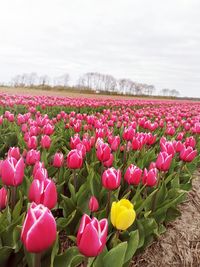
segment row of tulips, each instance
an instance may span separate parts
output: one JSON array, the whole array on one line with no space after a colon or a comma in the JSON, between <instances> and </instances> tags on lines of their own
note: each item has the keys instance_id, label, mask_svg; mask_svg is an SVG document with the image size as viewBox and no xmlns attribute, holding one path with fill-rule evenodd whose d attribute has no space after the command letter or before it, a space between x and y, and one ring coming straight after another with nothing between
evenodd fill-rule
<instances>
[{"instance_id":1,"label":"row of tulips","mask_svg":"<svg viewBox=\"0 0 200 267\"><path fill-rule=\"evenodd\" d=\"M1 106L0 127L1 158L0 165L0 266L17 266L21 267L56 266L107 266L125 267L129 265L133 256L141 251L166 230L166 223L180 215L177 205L184 201L187 191L191 189L191 178L198 165L200 144L199 138L200 130L199 103L128 100L115 100L70 99L52 97L10 96L3 94L0 101Z\"/></svg>"}]
</instances>

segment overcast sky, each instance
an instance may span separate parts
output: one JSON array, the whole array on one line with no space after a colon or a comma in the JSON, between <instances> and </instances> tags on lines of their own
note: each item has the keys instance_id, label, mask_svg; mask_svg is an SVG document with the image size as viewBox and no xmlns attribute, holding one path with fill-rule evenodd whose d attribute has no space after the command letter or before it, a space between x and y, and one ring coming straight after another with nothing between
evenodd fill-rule
<instances>
[{"instance_id":1,"label":"overcast sky","mask_svg":"<svg viewBox=\"0 0 200 267\"><path fill-rule=\"evenodd\" d=\"M179 90L182 96L200 96L200 0L95 0L0 0L0 81L8 81L16 74L35 72L39 74L47 74L52 77L66 73L70 74L72 80L76 80L80 74L91 71L111 74L118 78L129 78L136 81L155 85L157 89L166 88Z\"/></svg>"}]
</instances>

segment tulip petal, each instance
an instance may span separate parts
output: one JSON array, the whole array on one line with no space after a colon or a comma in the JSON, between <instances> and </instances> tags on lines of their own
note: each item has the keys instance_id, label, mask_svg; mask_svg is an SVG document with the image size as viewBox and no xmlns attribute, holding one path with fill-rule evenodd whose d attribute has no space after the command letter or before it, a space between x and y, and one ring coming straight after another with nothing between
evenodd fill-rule
<instances>
[{"instance_id":1,"label":"tulip petal","mask_svg":"<svg viewBox=\"0 0 200 267\"><path fill-rule=\"evenodd\" d=\"M119 230L125 230L129 227L131 226L135 219L136 215L135 211L130 209L126 209L117 216L116 224L116 228Z\"/></svg>"}]
</instances>

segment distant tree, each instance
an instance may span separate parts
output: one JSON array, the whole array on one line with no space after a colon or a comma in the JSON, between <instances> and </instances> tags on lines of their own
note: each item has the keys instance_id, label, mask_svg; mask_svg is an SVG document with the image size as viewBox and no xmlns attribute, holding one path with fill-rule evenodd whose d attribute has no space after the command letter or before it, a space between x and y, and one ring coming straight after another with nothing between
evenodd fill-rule
<instances>
[{"instance_id":1,"label":"distant tree","mask_svg":"<svg viewBox=\"0 0 200 267\"><path fill-rule=\"evenodd\" d=\"M51 84L50 83L50 77L47 75L43 75L39 77L39 85L43 86Z\"/></svg>"}]
</instances>

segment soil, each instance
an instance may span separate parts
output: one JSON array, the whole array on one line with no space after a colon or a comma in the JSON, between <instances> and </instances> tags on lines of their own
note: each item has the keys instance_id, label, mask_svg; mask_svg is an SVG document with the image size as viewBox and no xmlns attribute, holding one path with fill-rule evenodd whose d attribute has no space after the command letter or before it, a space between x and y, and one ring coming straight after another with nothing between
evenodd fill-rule
<instances>
[{"instance_id":1,"label":"soil","mask_svg":"<svg viewBox=\"0 0 200 267\"><path fill-rule=\"evenodd\" d=\"M189 193L187 199L184 203L180 205L180 209L182 214L180 218L168 225L166 233L157 240L141 254L134 258L131 266L134 267L194 267L200 267L200 173L198 172L194 175L193 184L193 189Z\"/></svg>"}]
</instances>

